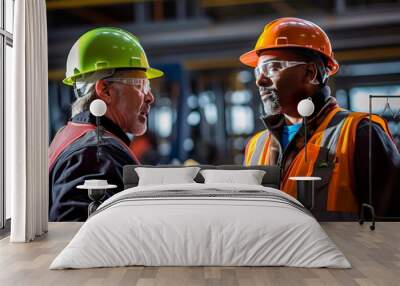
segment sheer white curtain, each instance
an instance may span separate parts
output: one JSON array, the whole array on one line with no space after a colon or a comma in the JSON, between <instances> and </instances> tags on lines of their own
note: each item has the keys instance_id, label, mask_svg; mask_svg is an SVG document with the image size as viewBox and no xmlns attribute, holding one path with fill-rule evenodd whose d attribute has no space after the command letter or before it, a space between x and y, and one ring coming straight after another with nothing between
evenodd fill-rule
<instances>
[{"instance_id":1,"label":"sheer white curtain","mask_svg":"<svg viewBox=\"0 0 400 286\"><path fill-rule=\"evenodd\" d=\"M12 196L11 227L11 233L10 242L28 242L47 231L48 223L48 185L47 162L48 136L48 80L47 47L47 29L45 0L16 0L15 7L13 50L14 62L15 63L12 78L13 93L6 96L6 187L11 189Z\"/></svg>"}]
</instances>

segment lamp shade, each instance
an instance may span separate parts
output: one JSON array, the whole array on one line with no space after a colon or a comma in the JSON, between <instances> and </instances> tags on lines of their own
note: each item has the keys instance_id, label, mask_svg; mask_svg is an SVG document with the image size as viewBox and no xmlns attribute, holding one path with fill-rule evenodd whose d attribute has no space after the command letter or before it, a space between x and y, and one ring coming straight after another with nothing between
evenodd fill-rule
<instances>
[{"instance_id":1,"label":"lamp shade","mask_svg":"<svg viewBox=\"0 0 400 286\"><path fill-rule=\"evenodd\" d=\"M315 107L312 101L311 102L311 98L306 98L308 99L304 99L299 102L297 108L299 114L303 117L307 117L313 114Z\"/></svg>"},{"instance_id":2,"label":"lamp shade","mask_svg":"<svg viewBox=\"0 0 400 286\"><path fill-rule=\"evenodd\" d=\"M92 114L97 117L103 116L106 112L107 110L107 106L104 101L100 99L95 99L90 105L90 110L91 114Z\"/></svg>"}]
</instances>

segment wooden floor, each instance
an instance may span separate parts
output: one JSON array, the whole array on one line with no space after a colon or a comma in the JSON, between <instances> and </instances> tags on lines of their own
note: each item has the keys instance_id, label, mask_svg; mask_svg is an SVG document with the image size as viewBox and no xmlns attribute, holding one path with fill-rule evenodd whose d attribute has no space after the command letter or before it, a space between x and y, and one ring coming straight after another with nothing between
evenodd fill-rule
<instances>
[{"instance_id":1,"label":"wooden floor","mask_svg":"<svg viewBox=\"0 0 400 286\"><path fill-rule=\"evenodd\" d=\"M0 244L0 286L35 285L69 286L92 285L138 285L142 286L159 285L175 286L182 285L225 285L229 286L240 285L258 286L267 285L400 285L400 223L391 222L377 223L376 231L370 231L368 225L360 226L356 223L322 223L323 227L349 260L354 268L348 270L332 269L314 269L279 267L132 267L77 270L48 270L49 264L68 242L80 227L81 223L50 223L48 234L31 243L23 244L9 243L9 238L1 239Z\"/></svg>"}]
</instances>

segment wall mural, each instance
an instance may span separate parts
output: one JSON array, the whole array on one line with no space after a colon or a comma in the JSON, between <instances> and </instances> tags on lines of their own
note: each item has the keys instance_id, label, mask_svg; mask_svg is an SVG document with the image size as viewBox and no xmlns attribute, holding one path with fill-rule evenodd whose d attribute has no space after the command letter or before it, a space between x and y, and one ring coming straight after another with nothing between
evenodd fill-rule
<instances>
[{"instance_id":1,"label":"wall mural","mask_svg":"<svg viewBox=\"0 0 400 286\"><path fill-rule=\"evenodd\" d=\"M275 187L300 200L320 220L358 220L362 202L371 205L378 218L396 217L400 215L400 156L397 148L399 131L395 122L400 116L395 105L389 106L389 97L382 109L374 109L370 129L369 114L365 112L366 97L358 98L363 93L362 88L349 90L350 97L335 97L335 85L327 80L334 77L340 67L332 52L331 42L322 29L311 22L296 18L281 18L266 25L255 48L239 57L244 66L238 68L201 70L191 69L179 63L160 63L154 66L136 36L121 28L96 28L83 33L71 48L66 61L66 76L62 83L53 80L49 84L50 127L49 166L50 200L49 213L51 221L85 221L105 199L124 190L123 168L127 165L203 165L234 164L244 169L256 165L276 166L279 181ZM311 35L306 45L295 35ZM394 119L388 125L386 119L389 111ZM286 30L280 30L282 26L295 32L285 36ZM374 155L369 152L370 141Z\"/></svg>"}]
</instances>

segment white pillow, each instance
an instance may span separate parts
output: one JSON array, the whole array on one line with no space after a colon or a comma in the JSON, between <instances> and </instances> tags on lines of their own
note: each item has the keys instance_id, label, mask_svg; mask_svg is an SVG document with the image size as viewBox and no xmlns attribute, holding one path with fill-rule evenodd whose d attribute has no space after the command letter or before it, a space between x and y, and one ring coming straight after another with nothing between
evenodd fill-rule
<instances>
[{"instance_id":1,"label":"white pillow","mask_svg":"<svg viewBox=\"0 0 400 286\"><path fill-rule=\"evenodd\" d=\"M211 169L207 170L203 170L200 172L204 178L206 183L227 183L244 184L257 185L261 185L264 174L265 176L265 171L259 170L220 170Z\"/></svg>"},{"instance_id":2,"label":"white pillow","mask_svg":"<svg viewBox=\"0 0 400 286\"><path fill-rule=\"evenodd\" d=\"M201 168L197 167L172 168L154 168L138 167L134 169L138 175L139 179L138 186L155 185L174 184L195 183L194 179Z\"/></svg>"}]
</instances>

